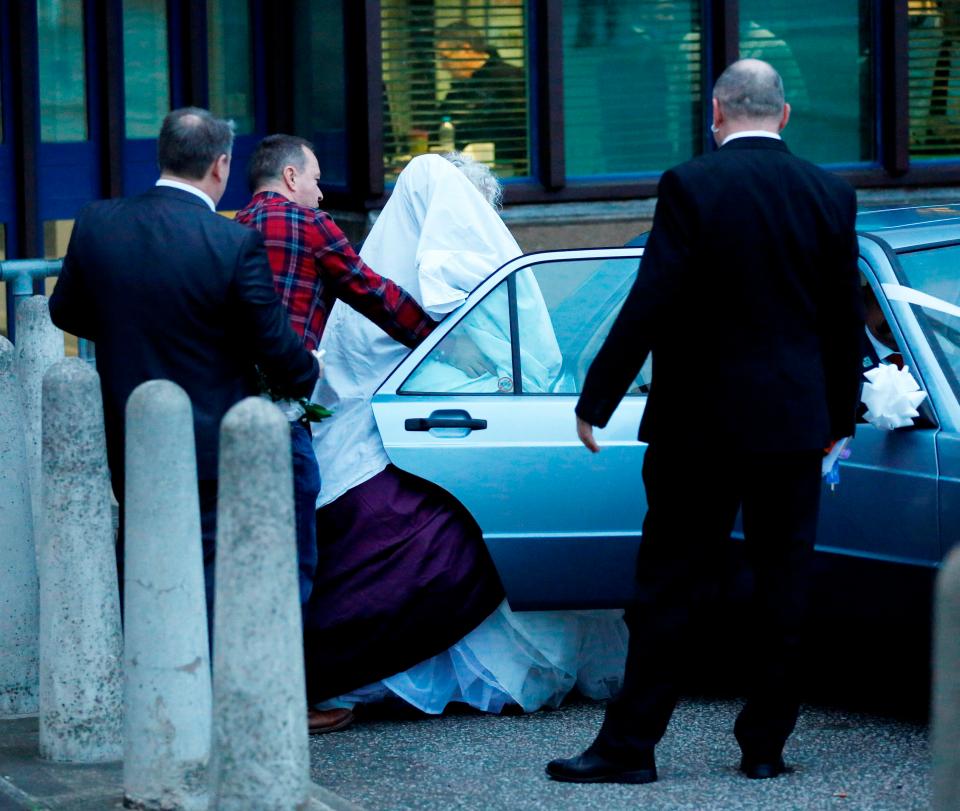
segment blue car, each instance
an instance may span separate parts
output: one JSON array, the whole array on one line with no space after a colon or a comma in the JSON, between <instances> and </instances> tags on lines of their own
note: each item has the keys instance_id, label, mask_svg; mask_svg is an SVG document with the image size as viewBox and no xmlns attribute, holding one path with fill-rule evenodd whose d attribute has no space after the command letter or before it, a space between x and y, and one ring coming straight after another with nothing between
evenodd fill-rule
<instances>
[{"instance_id":1,"label":"blue car","mask_svg":"<svg viewBox=\"0 0 960 811\"><path fill-rule=\"evenodd\" d=\"M646 446L635 438L648 393L649 360L606 428L596 433L604 452L592 456L581 446L575 434L574 407L586 373L633 282L644 249L640 246L547 252L523 256L498 269L422 344L401 362L374 397L373 407L386 450L394 464L439 484L460 499L478 520L515 608L624 606L632 594L634 562L646 507L640 472ZM927 397L913 426L890 431L860 423L835 487L824 486L818 541L820 555L884 562L930 574L960 536L960 205L864 213L858 221L862 281L874 292L903 358ZM479 378L450 372L454 351L468 337L489 359L489 368ZM697 477L697 458L689 459L691 482ZM705 393L704 419L709 419L709 393Z\"/></svg>"}]
</instances>

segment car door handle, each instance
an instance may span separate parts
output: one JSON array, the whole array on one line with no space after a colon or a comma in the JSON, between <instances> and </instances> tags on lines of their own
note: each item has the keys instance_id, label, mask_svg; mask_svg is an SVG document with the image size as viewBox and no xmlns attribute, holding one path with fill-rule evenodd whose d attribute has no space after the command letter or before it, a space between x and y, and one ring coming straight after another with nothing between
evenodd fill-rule
<instances>
[{"instance_id":1,"label":"car door handle","mask_svg":"<svg viewBox=\"0 0 960 811\"><path fill-rule=\"evenodd\" d=\"M434 428L458 428L470 430L483 430L487 428L487 419L475 419L467 416L432 416L425 418L406 418L404 428L408 431L428 431Z\"/></svg>"}]
</instances>

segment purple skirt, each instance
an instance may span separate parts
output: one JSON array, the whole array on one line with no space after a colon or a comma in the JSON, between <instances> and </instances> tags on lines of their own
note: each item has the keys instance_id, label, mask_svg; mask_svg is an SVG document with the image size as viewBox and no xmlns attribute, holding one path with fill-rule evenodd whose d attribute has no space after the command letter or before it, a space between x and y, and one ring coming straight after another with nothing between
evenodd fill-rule
<instances>
[{"instance_id":1,"label":"purple skirt","mask_svg":"<svg viewBox=\"0 0 960 811\"><path fill-rule=\"evenodd\" d=\"M304 608L305 655L308 697L311 703L335 697L405 670L449 648L488 617L506 596L476 521L454 497L436 485L392 466L317 511L318 565L311 598Z\"/></svg>"}]
</instances>

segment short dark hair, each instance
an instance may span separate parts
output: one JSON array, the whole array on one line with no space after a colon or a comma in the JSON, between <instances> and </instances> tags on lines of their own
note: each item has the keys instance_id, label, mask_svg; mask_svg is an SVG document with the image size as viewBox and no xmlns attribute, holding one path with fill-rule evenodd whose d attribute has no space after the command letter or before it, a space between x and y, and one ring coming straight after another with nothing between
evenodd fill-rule
<instances>
[{"instance_id":1,"label":"short dark hair","mask_svg":"<svg viewBox=\"0 0 960 811\"><path fill-rule=\"evenodd\" d=\"M465 21L459 21L447 25L437 31L436 43L449 43L466 44L473 51L483 53L490 53L490 46L483 32L478 28Z\"/></svg>"},{"instance_id":2,"label":"short dark hair","mask_svg":"<svg viewBox=\"0 0 960 811\"><path fill-rule=\"evenodd\" d=\"M279 179L285 166L294 165L300 172L305 168L306 158L303 149L314 152L313 144L304 138L286 134L273 134L260 141L249 161L247 175L250 191L253 192L265 182Z\"/></svg>"},{"instance_id":3,"label":"short dark hair","mask_svg":"<svg viewBox=\"0 0 960 811\"><path fill-rule=\"evenodd\" d=\"M213 162L223 155L230 155L232 150L234 125L232 121L216 118L207 110L195 107L186 107L171 111L164 117L158 141L158 162L161 172L167 172L181 177L198 180L203 178Z\"/></svg>"}]
</instances>

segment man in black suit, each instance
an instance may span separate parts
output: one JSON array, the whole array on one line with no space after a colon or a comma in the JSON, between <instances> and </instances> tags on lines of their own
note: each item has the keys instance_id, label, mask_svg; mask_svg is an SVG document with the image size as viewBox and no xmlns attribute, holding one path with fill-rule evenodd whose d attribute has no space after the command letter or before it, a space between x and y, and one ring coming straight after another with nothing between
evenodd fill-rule
<instances>
[{"instance_id":1,"label":"man in black suit","mask_svg":"<svg viewBox=\"0 0 960 811\"><path fill-rule=\"evenodd\" d=\"M712 130L720 149L668 170L661 179L653 226L636 282L588 374L576 409L578 434L590 451L599 451L592 426L604 427L650 352L653 356L652 384L638 437L649 444L642 469L648 504L637 565L637 597L628 614L630 641L623 690L609 705L596 741L580 756L552 761L546 770L553 779L576 782L651 782L656 779L654 748L663 735L676 702L677 666L689 621L705 603L718 570L718 556L742 507L746 550L755 581L752 625L730 631L748 637L754 656L747 702L734 729L742 751L741 770L750 778L774 777L785 770L781 750L798 716L800 640L819 503L822 453L831 440L852 435L858 397L864 321L858 281L854 191L845 182L792 155L778 136L790 116L779 75L765 62L743 59L730 66L715 83Z\"/></svg>"},{"instance_id":2,"label":"man in black suit","mask_svg":"<svg viewBox=\"0 0 960 811\"><path fill-rule=\"evenodd\" d=\"M170 112L163 121L158 143L159 179L155 187L138 197L92 202L78 214L58 282L49 302L53 323L70 333L94 341L103 397L108 457L115 494L121 506L121 537L118 543L118 564L122 566L122 529L124 494L124 414L127 398L136 386L150 379L168 379L180 385L190 397L193 408L208 607L212 600L219 423L228 409L244 397L257 393L255 363L276 389L291 396L308 396L317 378L318 363L293 332L277 297L261 234L214 213L229 178L233 125L195 107Z\"/></svg>"}]
</instances>

